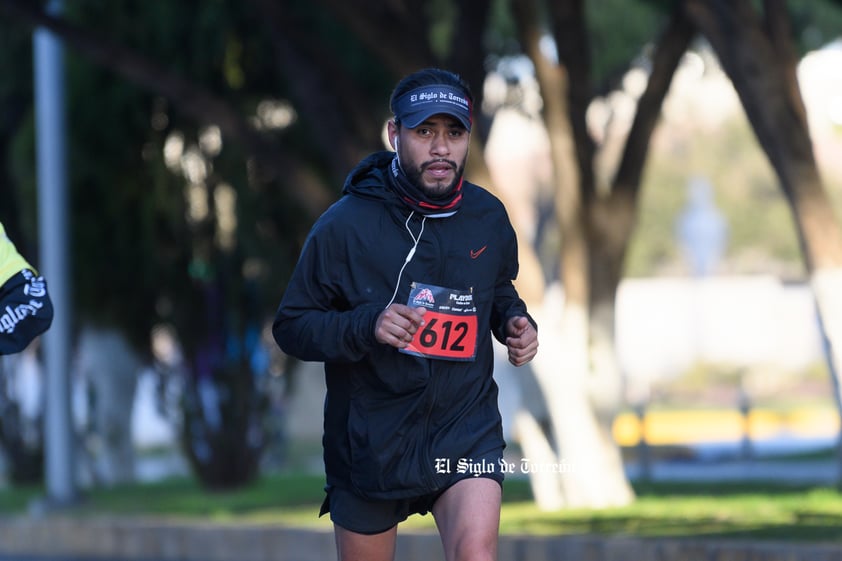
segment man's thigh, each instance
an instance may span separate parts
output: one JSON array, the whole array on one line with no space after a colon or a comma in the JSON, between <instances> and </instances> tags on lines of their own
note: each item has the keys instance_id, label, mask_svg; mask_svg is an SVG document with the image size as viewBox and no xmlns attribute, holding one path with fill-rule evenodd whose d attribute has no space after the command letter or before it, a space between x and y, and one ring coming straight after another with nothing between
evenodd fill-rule
<instances>
[{"instance_id":1,"label":"man's thigh","mask_svg":"<svg viewBox=\"0 0 842 561\"><path fill-rule=\"evenodd\" d=\"M413 512L411 502L407 500L366 500L349 491L334 487L330 489L322 513L328 508L333 522L339 561L393 561L395 553L397 525Z\"/></svg>"},{"instance_id":2,"label":"man's thigh","mask_svg":"<svg viewBox=\"0 0 842 561\"><path fill-rule=\"evenodd\" d=\"M480 477L461 480L445 491L433 506L433 511L448 561L477 560L489 560L496 559L497 544L499 531L501 500L501 484L494 479Z\"/></svg>"}]
</instances>

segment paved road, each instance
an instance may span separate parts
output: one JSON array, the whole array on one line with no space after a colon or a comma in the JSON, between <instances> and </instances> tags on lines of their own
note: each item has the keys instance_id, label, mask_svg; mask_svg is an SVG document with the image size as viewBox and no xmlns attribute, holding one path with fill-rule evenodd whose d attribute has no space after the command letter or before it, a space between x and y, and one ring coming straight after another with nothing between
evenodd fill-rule
<instances>
[{"instance_id":1,"label":"paved road","mask_svg":"<svg viewBox=\"0 0 842 561\"><path fill-rule=\"evenodd\" d=\"M0 561L125 561L117 558L112 559L97 557L55 557L33 556L0 555ZM159 560L147 559L146 561L161 561Z\"/></svg>"},{"instance_id":2,"label":"paved road","mask_svg":"<svg viewBox=\"0 0 842 561\"><path fill-rule=\"evenodd\" d=\"M691 461L657 462L650 466L648 477L639 463L633 463L626 466L627 477L635 481L645 479L661 482L718 482L723 481L782 482L817 485L834 485L839 480L840 468L838 462L829 460L801 462L787 461L746 461L732 460L724 461L695 462Z\"/></svg>"}]
</instances>

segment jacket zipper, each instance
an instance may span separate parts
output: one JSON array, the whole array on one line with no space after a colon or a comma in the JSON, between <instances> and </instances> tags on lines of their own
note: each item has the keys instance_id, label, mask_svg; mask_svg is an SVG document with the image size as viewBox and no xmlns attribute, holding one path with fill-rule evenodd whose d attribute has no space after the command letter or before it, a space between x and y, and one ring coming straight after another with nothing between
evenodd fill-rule
<instances>
[{"instance_id":1,"label":"jacket zipper","mask_svg":"<svg viewBox=\"0 0 842 561\"><path fill-rule=\"evenodd\" d=\"M424 430L425 442L429 443L431 435L429 431L430 420L437 401L437 392L439 384L438 377L433 374L435 373L434 366L436 361L428 359L428 367L430 371L429 379L431 386L430 399L428 408L425 418L425 425ZM445 273L447 269L446 262L447 255L439 233L439 229L434 221L429 230L431 237L435 240L439 253L439 270L436 279L437 286L446 286L446 282ZM425 475L428 482L428 486L435 491L438 491L440 487L436 481L433 454L428 443L424 446L424 450L426 465ZM456 460L448 457L447 461Z\"/></svg>"},{"instance_id":2,"label":"jacket zipper","mask_svg":"<svg viewBox=\"0 0 842 561\"><path fill-rule=\"evenodd\" d=\"M423 432L424 438L423 444L424 464L425 464L424 475L428 488L433 491L437 491L439 487L436 481L435 472L435 464L430 444L430 420L432 416L436 401L436 396L437 384L433 375L431 364L427 366L430 372L429 378L430 390L429 403L424 418L424 428Z\"/></svg>"}]
</instances>

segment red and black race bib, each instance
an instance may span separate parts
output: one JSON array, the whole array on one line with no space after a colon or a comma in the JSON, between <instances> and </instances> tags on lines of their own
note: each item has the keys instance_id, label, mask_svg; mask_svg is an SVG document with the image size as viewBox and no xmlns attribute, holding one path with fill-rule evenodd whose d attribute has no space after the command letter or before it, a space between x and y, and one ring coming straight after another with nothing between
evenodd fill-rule
<instances>
[{"instance_id":1,"label":"red and black race bib","mask_svg":"<svg viewBox=\"0 0 842 561\"><path fill-rule=\"evenodd\" d=\"M424 324L415 334L411 343L400 352L428 358L457 361L475 361L478 324L473 295L470 291L463 291L413 282L407 304L412 307L423 307L427 309L424 318Z\"/></svg>"}]
</instances>

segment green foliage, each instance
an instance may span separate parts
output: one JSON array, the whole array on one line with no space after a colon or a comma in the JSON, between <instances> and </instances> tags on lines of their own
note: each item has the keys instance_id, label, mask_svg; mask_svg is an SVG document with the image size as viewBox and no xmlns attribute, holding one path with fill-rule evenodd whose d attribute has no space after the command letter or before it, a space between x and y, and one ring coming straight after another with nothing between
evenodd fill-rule
<instances>
[{"instance_id":1,"label":"green foliage","mask_svg":"<svg viewBox=\"0 0 842 561\"><path fill-rule=\"evenodd\" d=\"M637 486L638 500L631 506L617 509L565 511L561 513L538 513L527 503L505 505L501 528L503 532L548 535L583 534L632 535L642 537L676 537L743 538L801 541L823 540L838 541L842 539L838 527L842 512L842 501L838 491L826 488L811 488L798 485L772 484L749 484L718 482L712 484L653 484Z\"/></svg>"},{"instance_id":2,"label":"green foliage","mask_svg":"<svg viewBox=\"0 0 842 561\"><path fill-rule=\"evenodd\" d=\"M72 211L75 295L80 315L85 320L122 325L140 346L154 321L181 321L180 332L188 338L193 330L190 320L204 304L195 295L188 268L198 247L210 245L212 233L185 225L184 180L166 167L161 153L168 134L178 131L191 143L198 137L197 125L148 92L68 51L68 101L71 137ZM249 3L214 1L159 2L88 0L67 5L69 19L84 26L95 20L109 38L227 98L247 116L263 98L286 99L291 79L280 72L266 24ZM711 175L718 201L730 222L729 259L749 256L761 244L765 255L792 268L799 254L791 219L768 169L746 126L731 126L714 142L705 134L677 140L668 152L653 155L643 196L640 226L629 254L627 269L632 276L667 270L681 257L673 241L675 218L684 202L682 179L689 167ZM244 154L240 148L227 143L213 162L215 177L234 186L238 199L238 261L254 264L269 291L260 293L267 310L273 308L296 255L306 220L274 189L264 193L250 185ZM11 221L17 215L26 240L35 239L34 131L31 104L20 102L31 98L31 42L28 33L5 26L0 54L6 72L0 86L3 161L18 202L16 212L3 209L1 216ZM586 3L594 81L600 89L613 82L650 43L671 2L602 0ZM360 88L385 102L391 80L341 21L301 0L286 5L290 19L314 41L302 49L323 48L334 55L338 66L357 78ZM836 2L789 2L796 32L806 48L830 40L842 15ZM303 115L280 138L292 157L309 162L324 175L324 156L314 144L312 123ZM514 51L514 31L505 0L492 2L488 47L500 55ZM431 46L444 57L458 8L453 2L437 0L426 7L432 20ZM165 313L175 301L195 304L177 317ZM748 204L757 218L744 219Z\"/></svg>"},{"instance_id":3,"label":"green foliage","mask_svg":"<svg viewBox=\"0 0 842 561\"><path fill-rule=\"evenodd\" d=\"M173 479L154 484L124 485L109 489L92 489L80 509L90 513L105 512L130 515L143 513L181 517L209 517L219 519L229 519L271 509L319 504L324 496L322 476L295 474L280 476L265 476L254 479L251 483L237 489L221 489L210 492L195 479Z\"/></svg>"},{"instance_id":4,"label":"green foliage","mask_svg":"<svg viewBox=\"0 0 842 561\"><path fill-rule=\"evenodd\" d=\"M3 70L3 75L0 79L0 186L3 190L3 203L0 207L0 220L20 251L29 259L36 260L37 223L35 219L35 199L32 178L34 171L22 164L32 160L32 144L22 144L18 138L32 138L33 132L31 125L31 106L34 93L31 64L32 56L32 36L24 29L15 28L0 30L0 66ZM14 188L23 179L26 187Z\"/></svg>"},{"instance_id":5,"label":"green foliage","mask_svg":"<svg viewBox=\"0 0 842 561\"><path fill-rule=\"evenodd\" d=\"M788 0L787 5L796 42L800 54L803 55L812 50L822 47L835 40L840 39L842 26L842 5L839 1L819 0Z\"/></svg>"},{"instance_id":6,"label":"green foliage","mask_svg":"<svg viewBox=\"0 0 842 561\"><path fill-rule=\"evenodd\" d=\"M449 0L431 0L426 3L425 7L426 17L432 21L430 28L430 44L435 55L441 60L446 60L450 52L450 47L453 34L459 31L454 29L456 22L457 10L460 9L457 4Z\"/></svg>"},{"instance_id":7,"label":"green foliage","mask_svg":"<svg viewBox=\"0 0 842 561\"><path fill-rule=\"evenodd\" d=\"M71 226L75 251L73 274L74 300L80 321L121 327L140 350L146 346L154 315L147 313L154 308L159 261L147 257L156 253L156 201L149 196L150 170L143 158L141 149L148 133L148 121L138 109L151 105L151 97L99 68L70 58L68 91L69 127L70 131L84 131L85 141L68 143L72 180L71 194ZM87 99L99 99L97 104L86 103Z\"/></svg>"},{"instance_id":8,"label":"green foliage","mask_svg":"<svg viewBox=\"0 0 842 561\"><path fill-rule=\"evenodd\" d=\"M0 492L0 513L7 515L20 514L26 512L31 502L44 493L44 489L42 485L36 484L27 484L25 485L17 485L2 489Z\"/></svg>"},{"instance_id":9,"label":"green foliage","mask_svg":"<svg viewBox=\"0 0 842 561\"><path fill-rule=\"evenodd\" d=\"M629 2L625 0L590 0L584 3L586 24L589 32L588 46L582 46L582 54L590 58L592 83L596 92L606 92L614 88L633 62L643 54L645 47L655 39L654 31L660 29L668 6L657 7L646 1ZM517 33L508 6L509 0L493 0L491 6L490 21L487 44L490 54L497 56L521 54L517 42ZM549 22L544 25L549 31Z\"/></svg>"},{"instance_id":10,"label":"green foliage","mask_svg":"<svg viewBox=\"0 0 842 561\"><path fill-rule=\"evenodd\" d=\"M240 195L237 220L244 242L225 251L219 248L214 215L199 224L186 221L185 177L166 166L164 146L171 133L184 136L187 149L198 144L199 124L184 118L165 100L68 49L66 53L69 183L74 313L78 327L86 322L120 328L143 354L148 350L151 326L164 321L174 325L186 350L188 369L194 365L194 354L215 344L219 350L213 369L227 369L229 360L241 365L242 353L225 354L227 341L243 341L247 329L259 329L265 316L271 314L278 302L278 292L266 294L254 281L261 271L275 269L265 277L277 280L277 270L286 271L295 258L254 227L289 235L286 222L270 229L265 226L277 211L258 196L248 177L247 161L240 147L223 144L223 152L211 162L209 200L212 213L215 186L226 182ZM256 31L265 29L248 5L232 2L107 2L90 0L68 4L66 17L86 29L93 21L109 40L142 54L148 60L223 98L249 115L261 99L278 97L282 93L266 35ZM25 98L23 118L0 136L9 146L2 156L10 167L15 191L35 224L34 120L32 115L30 34L22 32L7 55L16 57L15 72L2 82L4 99ZM238 463L241 470L226 483L224 469L202 471L213 485L222 486L254 477L256 461ZM248 368L238 374L249 383L245 407L260 416L262 409L249 401L257 399ZM207 314L209 292L220 290L224 309L218 314ZM196 264L202 264L209 275L195 276ZM263 265L249 268L243 265L250 259ZM233 418L231 429L244 430ZM241 443L245 440L237 435L228 440ZM280 255L281 268L272 267Z\"/></svg>"},{"instance_id":11,"label":"green foliage","mask_svg":"<svg viewBox=\"0 0 842 561\"><path fill-rule=\"evenodd\" d=\"M491 0L491 4L489 18L489 25L486 37L486 44L488 52L498 56L507 56L519 54L519 48L517 44L517 31L509 10L509 0Z\"/></svg>"},{"instance_id":12,"label":"green foliage","mask_svg":"<svg viewBox=\"0 0 842 561\"><path fill-rule=\"evenodd\" d=\"M630 3L626 0L592 0L584 3L589 30L593 82L599 91L608 91L615 86L634 60L642 54L646 45L652 43L656 38L653 32L662 28L664 18L662 13L645 2Z\"/></svg>"},{"instance_id":13,"label":"green foliage","mask_svg":"<svg viewBox=\"0 0 842 561\"><path fill-rule=\"evenodd\" d=\"M706 483L658 483L636 484L637 502L627 507L596 510L581 509L542 513L532 501L528 480L511 477L505 481L501 522L501 534L562 535L592 534L650 537L750 538L757 540L818 541L841 542L842 538L839 528L842 521L842 496L839 491L828 487L781 483L724 482ZM176 479L154 484L128 485L90 491L74 512L75 515L153 515L185 519L211 520L233 524L264 523L328 528L329 522L316 516L323 496L323 478L319 476L291 474L261 477L244 488L209 493L193 480ZM4 494L0 507L5 513L20 513L39 490L28 488ZM402 527L433 532L435 526L431 516L413 516Z\"/></svg>"}]
</instances>

